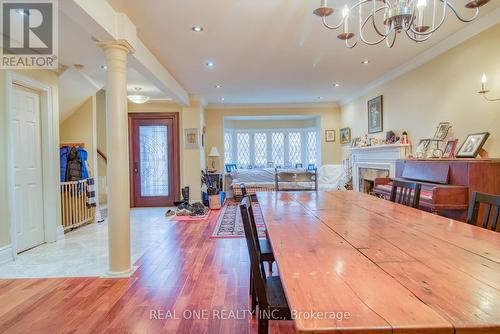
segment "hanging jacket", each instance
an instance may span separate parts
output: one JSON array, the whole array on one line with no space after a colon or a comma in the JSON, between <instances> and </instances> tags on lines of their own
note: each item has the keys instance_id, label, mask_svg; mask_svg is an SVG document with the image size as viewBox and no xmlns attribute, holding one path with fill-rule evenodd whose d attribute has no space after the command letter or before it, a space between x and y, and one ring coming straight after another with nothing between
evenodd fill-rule
<instances>
[{"instance_id":1,"label":"hanging jacket","mask_svg":"<svg viewBox=\"0 0 500 334\"><path fill-rule=\"evenodd\" d=\"M88 154L86 150L80 147L77 148L79 153L81 163L82 179L88 179L89 177L88 171L87 168L87 160Z\"/></svg>"},{"instance_id":2,"label":"hanging jacket","mask_svg":"<svg viewBox=\"0 0 500 334\"><path fill-rule=\"evenodd\" d=\"M82 179L82 164L79 151L76 147L72 147L68 155L65 181L78 181Z\"/></svg>"},{"instance_id":3,"label":"hanging jacket","mask_svg":"<svg viewBox=\"0 0 500 334\"><path fill-rule=\"evenodd\" d=\"M60 181L65 183L66 179L67 163L68 155L70 151L70 148L67 146L65 146L60 148Z\"/></svg>"}]
</instances>

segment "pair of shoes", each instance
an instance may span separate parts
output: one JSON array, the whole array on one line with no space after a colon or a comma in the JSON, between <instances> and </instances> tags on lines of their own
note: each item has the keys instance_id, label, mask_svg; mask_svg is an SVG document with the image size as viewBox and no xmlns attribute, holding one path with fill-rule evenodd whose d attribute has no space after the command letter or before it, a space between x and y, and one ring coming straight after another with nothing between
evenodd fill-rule
<instances>
[{"instance_id":1,"label":"pair of shoes","mask_svg":"<svg viewBox=\"0 0 500 334\"><path fill-rule=\"evenodd\" d=\"M175 212L172 210L170 209L166 211L165 216L167 217L175 215Z\"/></svg>"}]
</instances>

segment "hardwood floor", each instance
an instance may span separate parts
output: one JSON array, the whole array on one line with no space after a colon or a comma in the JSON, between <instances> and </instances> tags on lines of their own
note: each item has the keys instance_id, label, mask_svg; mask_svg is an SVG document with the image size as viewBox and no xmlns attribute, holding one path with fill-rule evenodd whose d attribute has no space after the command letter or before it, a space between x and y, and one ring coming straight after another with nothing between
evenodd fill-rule
<instances>
[{"instance_id":1,"label":"hardwood floor","mask_svg":"<svg viewBox=\"0 0 500 334\"><path fill-rule=\"evenodd\" d=\"M161 333L257 333L256 320L248 318L249 262L245 239L209 239L216 220L214 215L209 223L172 223L163 245L144 254L136 263L139 268L130 279L73 278L63 279L38 279L0 280L0 333ZM295 333L292 321L271 321L270 333Z\"/></svg>"}]
</instances>

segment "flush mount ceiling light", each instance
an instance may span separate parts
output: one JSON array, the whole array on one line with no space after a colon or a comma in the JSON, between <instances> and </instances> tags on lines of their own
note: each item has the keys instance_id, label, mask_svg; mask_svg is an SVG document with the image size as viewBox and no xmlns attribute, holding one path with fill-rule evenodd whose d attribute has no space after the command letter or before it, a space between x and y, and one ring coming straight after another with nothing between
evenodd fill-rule
<instances>
[{"instance_id":1,"label":"flush mount ceiling light","mask_svg":"<svg viewBox=\"0 0 500 334\"><path fill-rule=\"evenodd\" d=\"M340 84L338 83L334 83L334 87L340 87Z\"/></svg>"},{"instance_id":2,"label":"flush mount ceiling light","mask_svg":"<svg viewBox=\"0 0 500 334\"><path fill-rule=\"evenodd\" d=\"M423 42L429 39L443 24L449 12L453 13L460 21L466 23L474 21L479 16L480 8L491 0L473 0L466 3L465 8L474 10L474 14L470 17L464 17L455 7L456 0L359 0L351 6L343 5L341 21L334 25L329 25L326 18L334 13L334 9L328 6L327 0L321 0L321 6L314 10L314 14L322 18L323 25L330 30L340 30L341 32L337 37L345 42L346 47L353 48L360 42L370 45L376 45L385 41L388 47L392 48L395 44L398 33L404 32L408 38L416 42ZM371 40L366 37L366 28L367 24L378 38ZM359 22L359 24L351 24L350 21ZM348 42L355 37L352 43ZM357 15L352 11L357 10Z\"/></svg>"},{"instance_id":3,"label":"flush mount ceiling light","mask_svg":"<svg viewBox=\"0 0 500 334\"><path fill-rule=\"evenodd\" d=\"M364 65L366 65L370 63L370 60L363 60L361 63Z\"/></svg>"},{"instance_id":4,"label":"flush mount ceiling light","mask_svg":"<svg viewBox=\"0 0 500 334\"><path fill-rule=\"evenodd\" d=\"M128 95L128 99L132 102L138 104L142 104L147 102L148 100L149 102L150 97L147 96L140 93L142 89L138 87L136 89L135 87L136 94Z\"/></svg>"},{"instance_id":5,"label":"flush mount ceiling light","mask_svg":"<svg viewBox=\"0 0 500 334\"><path fill-rule=\"evenodd\" d=\"M197 26L193 26L192 29L192 31L196 32L200 32L204 31L204 28L201 26L195 25Z\"/></svg>"},{"instance_id":6,"label":"flush mount ceiling light","mask_svg":"<svg viewBox=\"0 0 500 334\"><path fill-rule=\"evenodd\" d=\"M223 88L221 87L223 86L219 84L215 86L217 89Z\"/></svg>"},{"instance_id":7,"label":"flush mount ceiling light","mask_svg":"<svg viewBox=\"0 0 500 334\"><path fill-rule=\"evenodd\" d=\"M210 68L214 68L215 66L215 62L211 61L208 61L206 64L207 67Z\"/></svg>"},{"instance_id":8,"label":"flush mount ceiling light","mask_svg":"<svg viewBox=\"0 0 500 334\"><path fill-rule=\"evenodd\" d=\"M224 102L225 100L224 96L223 98L222 96L220 99L221 102Z\"/></svg>"}]
</instances>

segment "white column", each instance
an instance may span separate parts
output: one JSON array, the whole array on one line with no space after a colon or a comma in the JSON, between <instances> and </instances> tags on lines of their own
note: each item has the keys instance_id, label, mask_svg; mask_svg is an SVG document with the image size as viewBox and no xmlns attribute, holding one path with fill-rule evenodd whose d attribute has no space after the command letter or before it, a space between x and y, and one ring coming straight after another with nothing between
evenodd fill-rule
<instances>
[{"instance_id":1,"label":"white column","mask_svg":"<svg viewBox=\"0 0 500 334\"><path fill-rule=\"evenodd\" d=\"M108 205L109 270L108 275L113 276L128 276L133 270L131 263L130 220L129 213L130 209L129 166L128 117L126 80L127 68L127 54L133 52L133 48L125 41L114 41L110 42L97 43L105 51L107 70L106 103L106 135L107 159Z\"/></svg>"}]
</instances>

